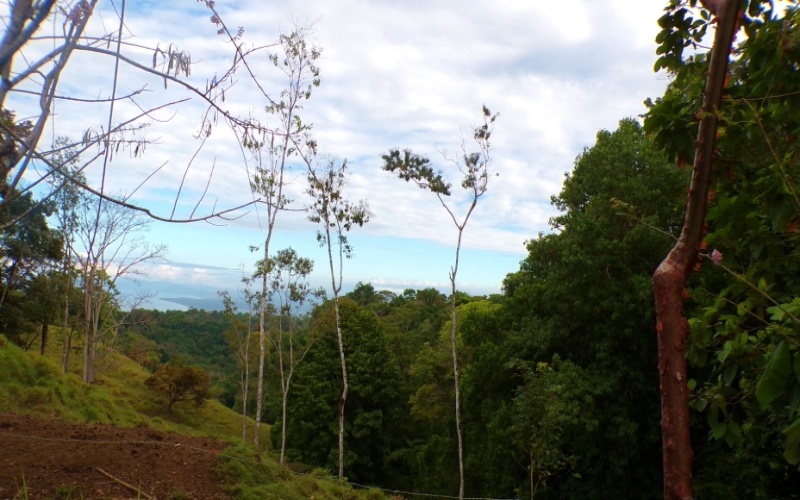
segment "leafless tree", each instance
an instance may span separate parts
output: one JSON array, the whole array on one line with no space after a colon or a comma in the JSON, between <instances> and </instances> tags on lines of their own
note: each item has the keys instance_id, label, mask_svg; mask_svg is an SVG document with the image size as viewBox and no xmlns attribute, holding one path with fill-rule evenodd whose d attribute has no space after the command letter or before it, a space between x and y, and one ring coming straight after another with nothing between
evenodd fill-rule
<instances>
[{"instance_id":1,"label":"leafless tree","mask_svg":"<svg viewBox=\"0 0 800 500\"><path fill-rule=\"evenodd\" d=\"M166 250L165 245L153 245L142 236L150 222L144 215L133 212L125 207L95 198L85 200L78 216L76 256L80 266L82 288L84 299L84 325L83 378L86 383L94 382L98 344L113 341L121 322L108 320L108 315L119 305L116 301L116 283L121 277L142 274L138 266L145 262L162 258ZM147 297L138 297L135 302L140 303Z\"/></svg>"},{"instance_id":2,"label":"leafless tree","mask_svg":"<svg viewBox=\"0 0 800 500\"><path fill-rule=\"evenodd\" d=\"M71 183L100 198L162 221L185 222L202 220L222 222L242 215L245 208L263 201L258 197L224 206L208 195L216 159L196 159L213 132L223 127L232 130L238 147L245 148L245 143L267 136L281 142L285 137L285 128L261 125L269 121L246 111L256 96L268 107L282 103L260 79L269 61L267 50L288 38L260 44L245 41L243 28L228 29L212 0L198 0L198 7L210 12L210 23L197 29L218 37L228 53L226 67L214 68L213 76L198 78L191 75L197 65L189 51L180 49L167 40L153 47L139 44L126 27L126 0L115 5L116 29L107 32L108 18L96 20L98 10L105 6L96 0L57 1L53 0L9 0L7 14L0 15L7 28L0 41L0 109L5 111L0 126L0 206L31 189L47 190L47 179L59 173ZM188 101L201 102L204 111L195 131L196 151L182 168L183 174L173 187L174 199L172 210L164 211L132 202L132 196L155 176L164 171L165 164L147 167L143 156L152 142L145 134L148 126L161 120L164 113L172 113ZM83 159L77 171L86 173L86 181L61 168L56 159L57 148L47 144L46 131L53 127L57 135L60 126L75 126L70 120L78 116L95 116L103 109L102 119L81 129L81 140L70 145ZM98 95L94 89L82 93L73 85L65 87L68 71L78 54L91 56L93 65L114 64L109 86ZM145 164L139 185L124 196L113 194L106 186L112 174L111 163L126 157L124 153ZM206 163L207 178L204 186L197 187L194 199L187 199L189 171L202 161ZM54 181L41 201L48 200L64 183ZM11 110L25 111L28 119L18 121ZM139 85L132 90L121 91L120 82L123 78L127 85ZM56 115L56 103L65 108ZM3 222L11 226L18 219ZM179 201L187 210L178 210ZM268 108L265 118L275 111Z\"/></svg>"}]
</instances>

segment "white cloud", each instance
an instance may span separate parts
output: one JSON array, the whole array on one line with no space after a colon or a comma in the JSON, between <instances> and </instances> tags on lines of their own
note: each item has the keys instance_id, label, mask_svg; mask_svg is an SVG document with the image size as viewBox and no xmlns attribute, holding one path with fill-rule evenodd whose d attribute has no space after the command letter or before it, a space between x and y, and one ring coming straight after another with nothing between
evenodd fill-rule
<instances>
[{"instance_id":1,"label":"white cloud","mask_svg":"<svg viewBox=\"0 0 800 500\"><path fill-rule=\"evenodd\" d=\"M392 147L410 148L443 166L436 148L457 153L462 135L469 137L470 125L478 125L482 103L500 113L493 138L494 178L466 230L464 244L468 248L525 254L521 243L548 229L547 221L555 212L548 199L560 190L564 172L570 170L575 156L592 143L598 128L615 128L619 119L644 112L642 100L659 95L667 82L652 71L660 5L644 2L574 0L557 3L472 0L456 4L442 0L404 2L353 0L339 2L296 0L265 7L262 1L217 2L224 19L233 30L243 25L247 47L274 42L279 28L292 29L290 18L315 21L313 39L323 47L321 84L303 111L304 120L314 124L314 132L324 152L351 160L351 197L368 199L377 217L358 233L373 237L409 238L452 247L455 229L436 198L381 171L380 155ZM144 135L157 143L148 146L143 157L134 159L122 152L110 166L107 189L132 191L161 165L165 165L136 194L134 200L168 216L180 188L177 216L187 218L203 195L213 167L213 176L198 214L251 201L244 161L235 137L219 122L201 152L192 160L199 143L195 137L204 109L202 102L171 83L165 92L162 80L126 69L122 74L120 92L130 92L146 85L148 91L136 99L142 108L189 97L193 100L155 112ZM193 54L192 82L202 87L231 61L230 46L217 36L202 4L138 3L126 19L133 43L164 48L173 43ZM236 269L241 263L242 253L231 248L261 241L255 209L225 229L199 224L176 232L160 227L158 236L178 233L201 244L193 261L188 247L179 259ZM65 93L105 97L110 94L113 59L82 54L74 60L62 83ZM56 134L79 138L85 129L105 127L107 107L60 101L57 107ZM225 100L235 113L262 115L265 101L242 74ZM164 265L152 268L151 275L190 282L231 279L205 270ZM314 228L299 214L287 214L279 220L278 231L313 242ZM282 86L264 55L252 58L254 72L274 95ZM409 275L402 283L440 283L413 270L383 270L387 276ZM288 191L299 207L304 204L303 177L298 170ZM35 114L34 100L17 94L9 106ZM119 120L139 112L132 103L121 103L114 116ZM114 30L113 13L103 12L104 28L95 23L95 34ZM126 53L147 65L152 52L131 47ZM359 271L381 284L380 269ZM96 180L101 172L93 165L89 175Z\"/></svg>"}]
</instances>

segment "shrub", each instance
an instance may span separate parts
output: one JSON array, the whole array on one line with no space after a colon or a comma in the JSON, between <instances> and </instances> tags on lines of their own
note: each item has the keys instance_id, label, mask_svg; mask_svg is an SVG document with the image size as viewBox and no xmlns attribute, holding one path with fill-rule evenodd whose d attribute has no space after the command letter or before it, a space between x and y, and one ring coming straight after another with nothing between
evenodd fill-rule
<instances>
[{"instance_id":1,"label":"shrub","mask_svg":"<svg viewBox=\"0 0 800 500\"><path fill-rule=\"evenodd\" d=\"M163 400L171 413L174 403L183 401L192 402L198 406L202 405L203 401L209 397L211 382L209 374L205 371L199 368L191 366L180 366L164 364L155 373L146 380L145 384Z\"/></svg>"}]
</instances>

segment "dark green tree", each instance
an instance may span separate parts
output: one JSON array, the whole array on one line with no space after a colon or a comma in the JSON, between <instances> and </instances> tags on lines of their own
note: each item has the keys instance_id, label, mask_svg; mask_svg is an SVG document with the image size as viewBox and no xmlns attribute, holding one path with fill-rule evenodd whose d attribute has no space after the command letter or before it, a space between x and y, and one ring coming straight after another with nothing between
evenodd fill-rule
<instances>
[{"instance_id":1,"label":"dark green tree","mask_svg":"<svg viewBox=\"0 0 800 500\"><path fill-rule=\"evenodd\" d=\"M55 279L54 266L62 256L62 237L48 226L47 217L52 214L52 203L38 203L29 192L24 194L17 194L0 208L0 227L6 226L0 233L0 261L2 265L0 271L0 325L4 333L14 342L27 349L42 332L46 335L47 326L58 314L57 305L52 302L58 289L43 282ZM15 223L5 226L2 221L9 222L18 219Z\"/></svg>"},{"instance_id":2,"label":"dark green tree","mask_svg":"<svg viewBox=\"0 0 800 500\"><path fill-rule=\"evenodd\" d=\"M550 476L569 471L579 458L571 452L576 450L574 436L582 434L588 434L594 431L598 425L593 408L594 403L592 379L573 363L561 361L556 354L552 363L538 362L535 367L527 368L524 373L524 383L518 390L512 405L513 413L510 431L516 446L513 453L517 462L525 465L529 476L528 481L530 499L534 498L539 487L544 486Z\"/></svg>"},{"instance_id":3,"label":"dark green tree","mask_svg":"<svg viewBox=\"0 0 800 500\"><path fill-rule=\"evenodd\" d=\"M385 330L388 341L403 372L409 374L416 357L426 342L431 343L436 342L443 324L449 316L449 309L446 296L433 288L418 290L406 289L402 295L395 295L388 297L385 302L378 305L373 304L376 311L380 318ZM384 292L376 292L380 295Z\"/></svg>"},{"instance_id":4,"label":"dark green tree","mask_svg":"<svg viewBox=\"0 0 800 500\"><path fill-rule=\"evenodd\" d=\"M508 402L521 394L527 377L528 386L538 379L527 374L541 363L552 363L556 356L586 381L552 403L569 406L571 401L592 400L582 423L577 420L550 446L569 459L569 467L549 477L545 488L539 487L538 494L546 498L658 498L660 470L658 429L659 413L655 339L649 333L654 322L650 276L680 228L687 173L675 168L645 135L637 120L622 120L616 132L600 131L595 144L577 157L573 171L566 176L562 192L551 200L562 213L550 221L558 232L540 236L528 243L529 254L518 271L504 280L505 298L500 316L502 336L488 331L474 347L470 369L487 377L495 370L494 378L465 376L470 379L470 400L487 413L492 406L512 417L518 413ZM499 423L486 416L489 436L483 440L486 454L495 457L505 440L507 450L518 448L518 439ZM510 464L506 469L518 471L515 488L521 493L531 491L528 459L522 466ZM496 483L484 479L480 495L508 496L514 491L495 491L494 486L509 485L506 477ZM536 418L549 414L545 407L529 414ZM516 429L524 429L532 422L516 421ZM484 449L472 450L480 456Z\"/></svg>"},{"instance_id":5,"label":"dark green tree","mask_svg":"<svg viewBox=\"0 0 800 500\"><path fill-rule=\"evenodd\" d=\"M379 321L375 314L343 297L340 302L340 325L345 354L348 361L349 391L348 403L344 412L345 435L348 445L343 456L349 480L371 484L397 484L396 477L397 473L390 463L390 453L400 445L397 427L401 425L402 403L398 397L403 380L384 337ZM333 304L329 302L316 310L311 332L316 340L295 373L294 395L288 402L287 431L288 455L307 464L324 467L334 472L338 467L338 426L334 417L339 413L342 388L341 371L338 360L337 322ZM280 435L274 432L275 445Z\"/></svg>"}]
</instances>

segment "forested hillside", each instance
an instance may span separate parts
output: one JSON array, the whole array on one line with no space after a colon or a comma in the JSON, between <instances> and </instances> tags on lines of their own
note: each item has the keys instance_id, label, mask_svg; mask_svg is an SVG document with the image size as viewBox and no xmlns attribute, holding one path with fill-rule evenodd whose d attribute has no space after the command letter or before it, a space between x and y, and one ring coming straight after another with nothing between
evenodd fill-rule
<instances>
[{"instance_id":1,"label":"forested hillside","mask_svg":"<svg viewBox=\"0 0 800 500\"><path fill-rule=\"evenodd\" d=\"M525 257L503 280L501 293L483 296L459 292L459 261L468 219L492 191L494 114L483 105L483 123L472 128L461 158L449 160L462 176L451 183L423 156L393 148L374 164L436 197L457 229L449 289L382 290L378 280L343 288L345 270L359 265L349 233L365 225L373 216L367 201L350 199L348 161L319 156L311 126L297 116L319 83L318 49L308 44L302 29L280 38L281 55L268 58L291 82L265 108L276 129L228 116L208 91L204 95L238 135L255 201L266 213L253 270L243 271L236 301L220 290L221 310L156 311L142 308L146 295L124 303L115 283L141 263L162 258L164 249L144 239L149 213L89 188L79 163L78 143L60 143L45 162L55 180L47 197L18 183L31 148L19 138L37 135L35 126L4 107L0 119L0 257L0 338L35 356L58 358L71 388L32 390L33 403L75 398L121 382L102 377L124 355L136 362L137 403L123 404L128 425L147 423L129 405L168 420L177 414L197 417L205 400L215 400L238 413L233 439L252 452L275 457L277 476L299 470L383 489L389 494L484 498L597 499L714 498L790 499L800 497L800 232L800 9L795 2L670 0L661 19L655 66L671 79L664 95L647 100L644 116L621 117L615 129L597 131L594 143L577 153L551 203L549 229L528 238ZM315 263L289 248L276 251L273 234L291 211L305 213L327 258L322 266L330 287L315 290L309 283ZM17 397L55 369L44 361L37 365L16 348L4 350L9 374L1 394ZM309 203L299 210L285 191L291 165L302 167ZM115 422L116 403L102 400L102 412L83 401L77 411L85 421ZM242 35L228 32L210 1L213 22L234 43ZM170 67L188 73L184 58L170 56ZM74 25L89 14L79 9L69 20ZM244 64L249 54L236 53L233 65ZM467 197L450 203L460 186Z\"/></svg>"},{"instance_id":2,"label":"forested hillside","mask_svg":"<svg viewBox=\"0 0 800 500\"><path fill-rule=\"evenodd\" d=\"M599 131L596 143L578 156L561 192L551 200L562 214L551 221L555 232L534 237L528 244L529 255L504 282L504 294L490 297L458 296L458 342L462 369L467 489L477 496L502 497L535 495L542 498L654 498L661 497L659 409L651 274L679 231L688 172L680 170L656 148L635 119L625 119L616 131ZM452 384L447 332L449 328L447 297L434 289L408 290L401 294L377 290L370 284L359 284L342 303L342 327L351 380L350 402L346 414L346 470L350 480L399 489L447 494L457 489L457 460L452 407ZM702 363L692 345L693 407L698 408L693 441L697 456L696 488L702 493L748 491L754 497L786 497L800 478L795 468L783 458L783 438L770 408L759 410L753 392L731 393L732 410L718 406L729 433L715 432L705 399L716 383L733 385L746 382L728 368L718 372L710 365L724 354L706 354ZM295 345L309 348L296 370L287 402L287 459L336 470L336 411L340 382L331 304L326 303L300 322ZM219 381L236 379L231 329L222 314L191 310L187 312L138 311L139 322L124 332L127 337L139 332L153 340L163 362L183 355L186 362L214 369ZM691 293L699 324L711 302L712 286L737 284L712 266L699 274ZM281 425L277 352L272 350L267 371L267 423ZM241 394L232 389L221 398L241 412ZM278 449L280 433L272 432L273 448ZM156 329L143 320L161 318ZM762 332L749 341L770 338ZM246 322L246 314L239 314L240 325Z\"/></svg>"}]
</instances>

